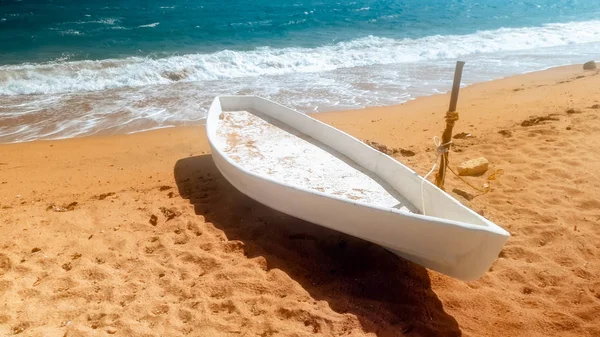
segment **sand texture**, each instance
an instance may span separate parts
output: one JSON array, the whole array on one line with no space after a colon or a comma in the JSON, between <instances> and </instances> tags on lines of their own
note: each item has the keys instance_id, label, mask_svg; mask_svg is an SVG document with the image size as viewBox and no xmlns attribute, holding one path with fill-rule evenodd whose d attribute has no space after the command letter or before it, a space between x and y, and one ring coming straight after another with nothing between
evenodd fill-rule
<instances>
[{"instance_id":1,"label":"sand texture","mask_svg":"<svg viewBox=\"0 0 600 337\"><path fill-rule=\"evenodd\" d=\"M472 86L462 90L459 102L460 117L454 133L467 132L473 137L455 139L449 159L454 167L464 160L485 156L490 162L490 171L481 177L465 177L476 186L483 185L492 171L503 168L504 174L492 181L492 192L470 199L475 192L450 174L445 188L462 202L508 230L512 235L491 270L477 282L462 282L428 270L400 258L375 245L278 213L237 192L219 173L213 163L202 127L173 128L130 135L0 145L0 335L37 336L544 336L600 336L600 84L600 73L576 67L559 68ZM401 151L393 156L423 174L429 170L435 157L431 137L441 134L448 94L419 99L400 106L315 115L320 119L362 139L416 152L415 156L403 157Z\"/></svg>"}]
</instances>

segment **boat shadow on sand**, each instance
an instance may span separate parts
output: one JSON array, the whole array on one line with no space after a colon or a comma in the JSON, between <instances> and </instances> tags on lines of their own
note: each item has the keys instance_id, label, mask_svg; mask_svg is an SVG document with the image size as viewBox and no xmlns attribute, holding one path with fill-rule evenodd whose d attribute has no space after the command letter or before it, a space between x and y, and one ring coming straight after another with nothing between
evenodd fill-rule
<instances>
[{"instance_id":1,"label":"boat shadow on sand","mask_svg":"<svg viewBox=\"0 0 600 337\"><path fill-rule=\"evenodd\" d=\"M179 160L175 165L174 173L180 195L194 205L195 213L202 216L224 232L229 240L243 241L245 254L250 258L260 256L265 257L269 269L277 268L285 272L316 299L328 302L331 308L338 313L350 313L356 315L365 331L375 333L379 336L460 336L461 332L456 320L445 312L441 302L431 288L431 282L426 269L401 258L374 244L292 217L271 209L251 199L235 189L219 172L209 154Z\"/></svg>"}]
</instances>

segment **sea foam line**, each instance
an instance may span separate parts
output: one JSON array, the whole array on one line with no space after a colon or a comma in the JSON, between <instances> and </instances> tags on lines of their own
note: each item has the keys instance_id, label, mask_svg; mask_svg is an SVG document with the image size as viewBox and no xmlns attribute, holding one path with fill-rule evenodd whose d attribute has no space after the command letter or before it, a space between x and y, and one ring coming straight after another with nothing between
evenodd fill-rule
<instances>
[{"instance_id":1,"label":"sea foam line","mask_svg":"<svg viewBox=\"0 0 600 337\"><path fill-rule=\"evenodd\" d=\"M539 27L517 28L505 28L464 35L437 35L414 39L392 39L371 36L314 48L280 48L262 47L247 51L237 51L225 50L209 54L193 54L156 59L139 57L97 61L74 61L16 65L0 67L0 95L47 94L102 90L114 88L164 84L180 81L207 81L249 77L330 71L334 69L456 58L467 55L526 50L596 42L600 41L600 21L595 21L549 24ZM156 27L157 22L143 27Z\"/></svg>"}]
</instances>

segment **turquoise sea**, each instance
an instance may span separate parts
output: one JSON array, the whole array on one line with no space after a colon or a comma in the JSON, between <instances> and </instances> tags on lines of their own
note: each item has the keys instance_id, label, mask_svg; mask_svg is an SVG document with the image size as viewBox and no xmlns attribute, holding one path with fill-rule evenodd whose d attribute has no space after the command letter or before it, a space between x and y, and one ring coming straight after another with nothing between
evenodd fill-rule
<instances>
[{"instance_id":1,"label":"turquoise sea","mask_svg":"<svg viewBox=\"0 0 600 337\"><path fill-rule=\"evenodd\" d=\"M256 94L307 112L359 108L364 106L397 104L416 97L445 91L449 88L456 59L467 60L463 85L559 65L577 63L600 58L600 2L573 0L491 0L283 1L115 0L98 1L36 0L0 0L0 143L44 139L64 138L94 134L134 132L154 128L201 123L211 99L218 94Z\"/></svg>"}]
</instances>

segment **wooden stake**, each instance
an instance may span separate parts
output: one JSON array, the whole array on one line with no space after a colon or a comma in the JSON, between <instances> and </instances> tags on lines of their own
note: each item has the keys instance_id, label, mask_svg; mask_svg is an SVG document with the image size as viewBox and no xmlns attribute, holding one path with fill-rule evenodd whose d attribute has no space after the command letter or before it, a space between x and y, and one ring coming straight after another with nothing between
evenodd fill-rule
<instances>
[{"instance_id":1,"label":"wooden stake","mask_svg":"<svg viewBox=\"0 0 600 337\"><path fill-rule=\"evenodd\" d=\"M464 61L457 61L455 71L452 90L450 103L448 111L453 112L455 112L457 104L461 81L463 68L465 63Z\"/></svg>"},{"instance_id":2,"label":"wooden stake","mask_svg":"<svg viewBox=\"0 0 600 337\"><path fill-rule=\"evenodd\" d=\"M445 116L446 123L446 127L442 135L441 143L445 144L446 152L442 154L440 162L440 167L435 180L436 185L444 191L445 174L448 163L448 153L450 146L450 142L452 138L452 133L453 127L458 118L458 113L455 112L457 104L463 69L465 62L461 61L457 61L455 71L449 109Z\"/></svg>"}]
</instances>

